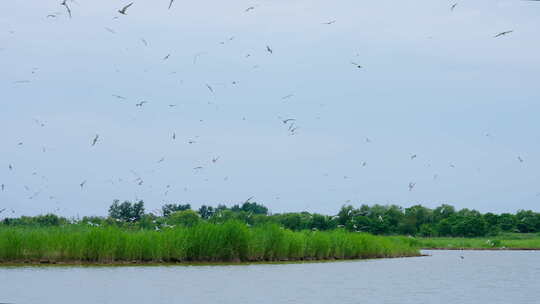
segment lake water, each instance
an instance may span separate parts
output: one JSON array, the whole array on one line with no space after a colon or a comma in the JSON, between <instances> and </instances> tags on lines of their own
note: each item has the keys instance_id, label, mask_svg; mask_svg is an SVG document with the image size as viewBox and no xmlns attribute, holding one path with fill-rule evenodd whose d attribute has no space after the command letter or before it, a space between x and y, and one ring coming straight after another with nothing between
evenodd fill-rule
<instances>
[{"instance_id":1,"label":"lake water","mask_svg":"<svg viewBox=\"0 0 540 304\"><path fill-rule=\"evenodd\" d=\"M424 251L429 257L369 260L323 263L217 266L147 266L125 267L0 267L0 302L27 304L36 303L70 304L75 303L150 303L154 304L169 303L273 303L363 303L491 303L538 303L540 296L540 252L512 251Z\"/></svg>"}]
</instances>

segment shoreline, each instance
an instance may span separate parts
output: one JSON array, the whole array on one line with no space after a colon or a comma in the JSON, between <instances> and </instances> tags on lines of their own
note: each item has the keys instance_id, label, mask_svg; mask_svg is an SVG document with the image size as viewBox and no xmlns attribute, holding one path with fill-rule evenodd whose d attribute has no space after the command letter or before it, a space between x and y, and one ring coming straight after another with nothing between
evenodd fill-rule
<instances>
[{"instance_id":1,"label":"shoreline","mask_svg":"<svg viewBox=\"0 0 540 304\"><path fill-rule=\"evenodd\" d=\"M421 250L455 250L453 251L459 250L490 251L540 251L540 248L508 248L510 247L504 248L486 248L478 247L480 248L466 247L454 247L450 248L439 247L435 248L421 248Z\"/></svg>"},{"instance_id":2,"label":"shoreline","mask_svg":"<svg viewBox=\"0 0 540 304\"><path fill-rule=\"evenodd\" d=\"M61 261L39 260L13 261L5 262L0 260L0 268L11 267L30 267L65 266L69 267L73 266L82 267L118 267L141 266L225 266L260 265L273 265L296 264L321 263L346 262L355 261L363 261L379 259L415 258L430 256L430 255L420 253L415 255L386 256L362 258L357 258L309 259L287 259L271 261L184 261L175 262L143 261L123 261L103 262L81 261Z\"/></svg>"}]
</instances>

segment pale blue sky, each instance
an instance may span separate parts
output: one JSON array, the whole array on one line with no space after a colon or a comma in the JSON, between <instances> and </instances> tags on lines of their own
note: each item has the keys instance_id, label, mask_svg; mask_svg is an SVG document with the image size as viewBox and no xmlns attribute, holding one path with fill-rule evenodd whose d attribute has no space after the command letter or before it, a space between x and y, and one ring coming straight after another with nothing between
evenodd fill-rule
<instances>
[{"instance_id":1,"label":"pale blue sky","mask_svg":"<svg viewBox=\"0 0 540 304\"><path fill-rule=\"evenodd\" d=\"M501 212L540 208L540 138L539 129L540 3L529 1L459 1L454 11L449 10L454 1L282 1L176 1L168 11L168 0L135 2L124 17L115 12L128 1L82 0L69 3L74 17L69 19L59 1L1 1L0 6L0 126L4 132L0 149L0 183L6 186L0 194L0 208L14 209L15 215L54 212L65 215L104 215L113 199L144 199L149 212L169 202L200 204L239 203L251 196L275 212L306 210L334 214L344 203L393 203L406 206L418 203L431 207L444 203L486 211ZM279 117L296 119L297 133L291 136ZM515 31L498 39L492 36L507 29ZM97 133L100 137L94 148L90 143ZM142 100L149 101L142 108L134 105ZM413 191L408 190L409 181L417 184ZM116 99L113 94L125 96L126 100ZM59 11L57 18L45 17ZM86 179L84 190L78 185ZM145 182L138 186L138 176ZM357 69L351 62L364 66Z\"/></svg>"}]
</instances>

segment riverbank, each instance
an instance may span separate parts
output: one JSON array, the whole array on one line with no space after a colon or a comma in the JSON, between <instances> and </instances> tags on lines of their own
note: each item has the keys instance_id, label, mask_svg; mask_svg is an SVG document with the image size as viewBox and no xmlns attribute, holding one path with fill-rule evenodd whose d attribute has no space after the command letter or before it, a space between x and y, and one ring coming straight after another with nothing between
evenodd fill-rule
<instances>
[{"instance_id":1,"label":"riverbank","mask_svg":"<svg viewBox=\"0 0 540 304\"><path fill-rule=\"evenodd\" d=\"M502 235L490 238L417 238L415 244L422 249L439 250L540 250L540 235L536 234L504 234Z\"/></svg>"},{"instance_id":2,"label":"riverbank","mask_svg":"<svg viewBox=\"0 0 540 304\"><path fill-rule=\"evenodd\" d=\"M60 263L77 264L137 264L213 262L237 263L250 262L276 262L380 258L419 256L420 252L407 237L386 237L360 233L352 233L341 230L329 231L310 231L294 232L275 225L265 225L251 228L243 223L233 221L222 224L202 223L192 227L181 227L169 228L158 231L140 230L129 230L112 227L88 227L76 226L41 228L8 227L0 229L0 264L56 264Z\"/></svg>"}]
</instances>

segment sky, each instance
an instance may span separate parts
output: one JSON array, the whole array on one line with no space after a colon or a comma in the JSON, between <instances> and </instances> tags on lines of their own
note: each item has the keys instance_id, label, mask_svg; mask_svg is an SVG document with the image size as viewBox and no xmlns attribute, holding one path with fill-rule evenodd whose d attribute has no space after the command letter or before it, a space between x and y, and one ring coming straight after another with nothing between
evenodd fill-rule
<instances>
[{"instance_id":1,"label":"sky","mask_svg":"<svg viewBox=\"0 0 540 304\"><path fill-rule=\"evenodd\" d=\"M189 203L193 206L242 203L250 197L275 212L305 211L335 214L343 204L396 204L406 207L419 204L432 208L444 203L485 212L514 212L520 209L540 210L540 121L540 92L537 81L540 69L540 2L511 0L447 1L270 0L262 1L175 1L169 11L169 0L135 0L125 16L117 12L129 1L91 0L67 1L72 19L58 1L0 1L0 127L3 133L0 148L0 209L7 208L0 217L54 213L66 216L105 215L112 200L144 200L147 212L156 211L165 203ZM495 39L496 33L513 31Z\"/></svg>"}]
</instances>

